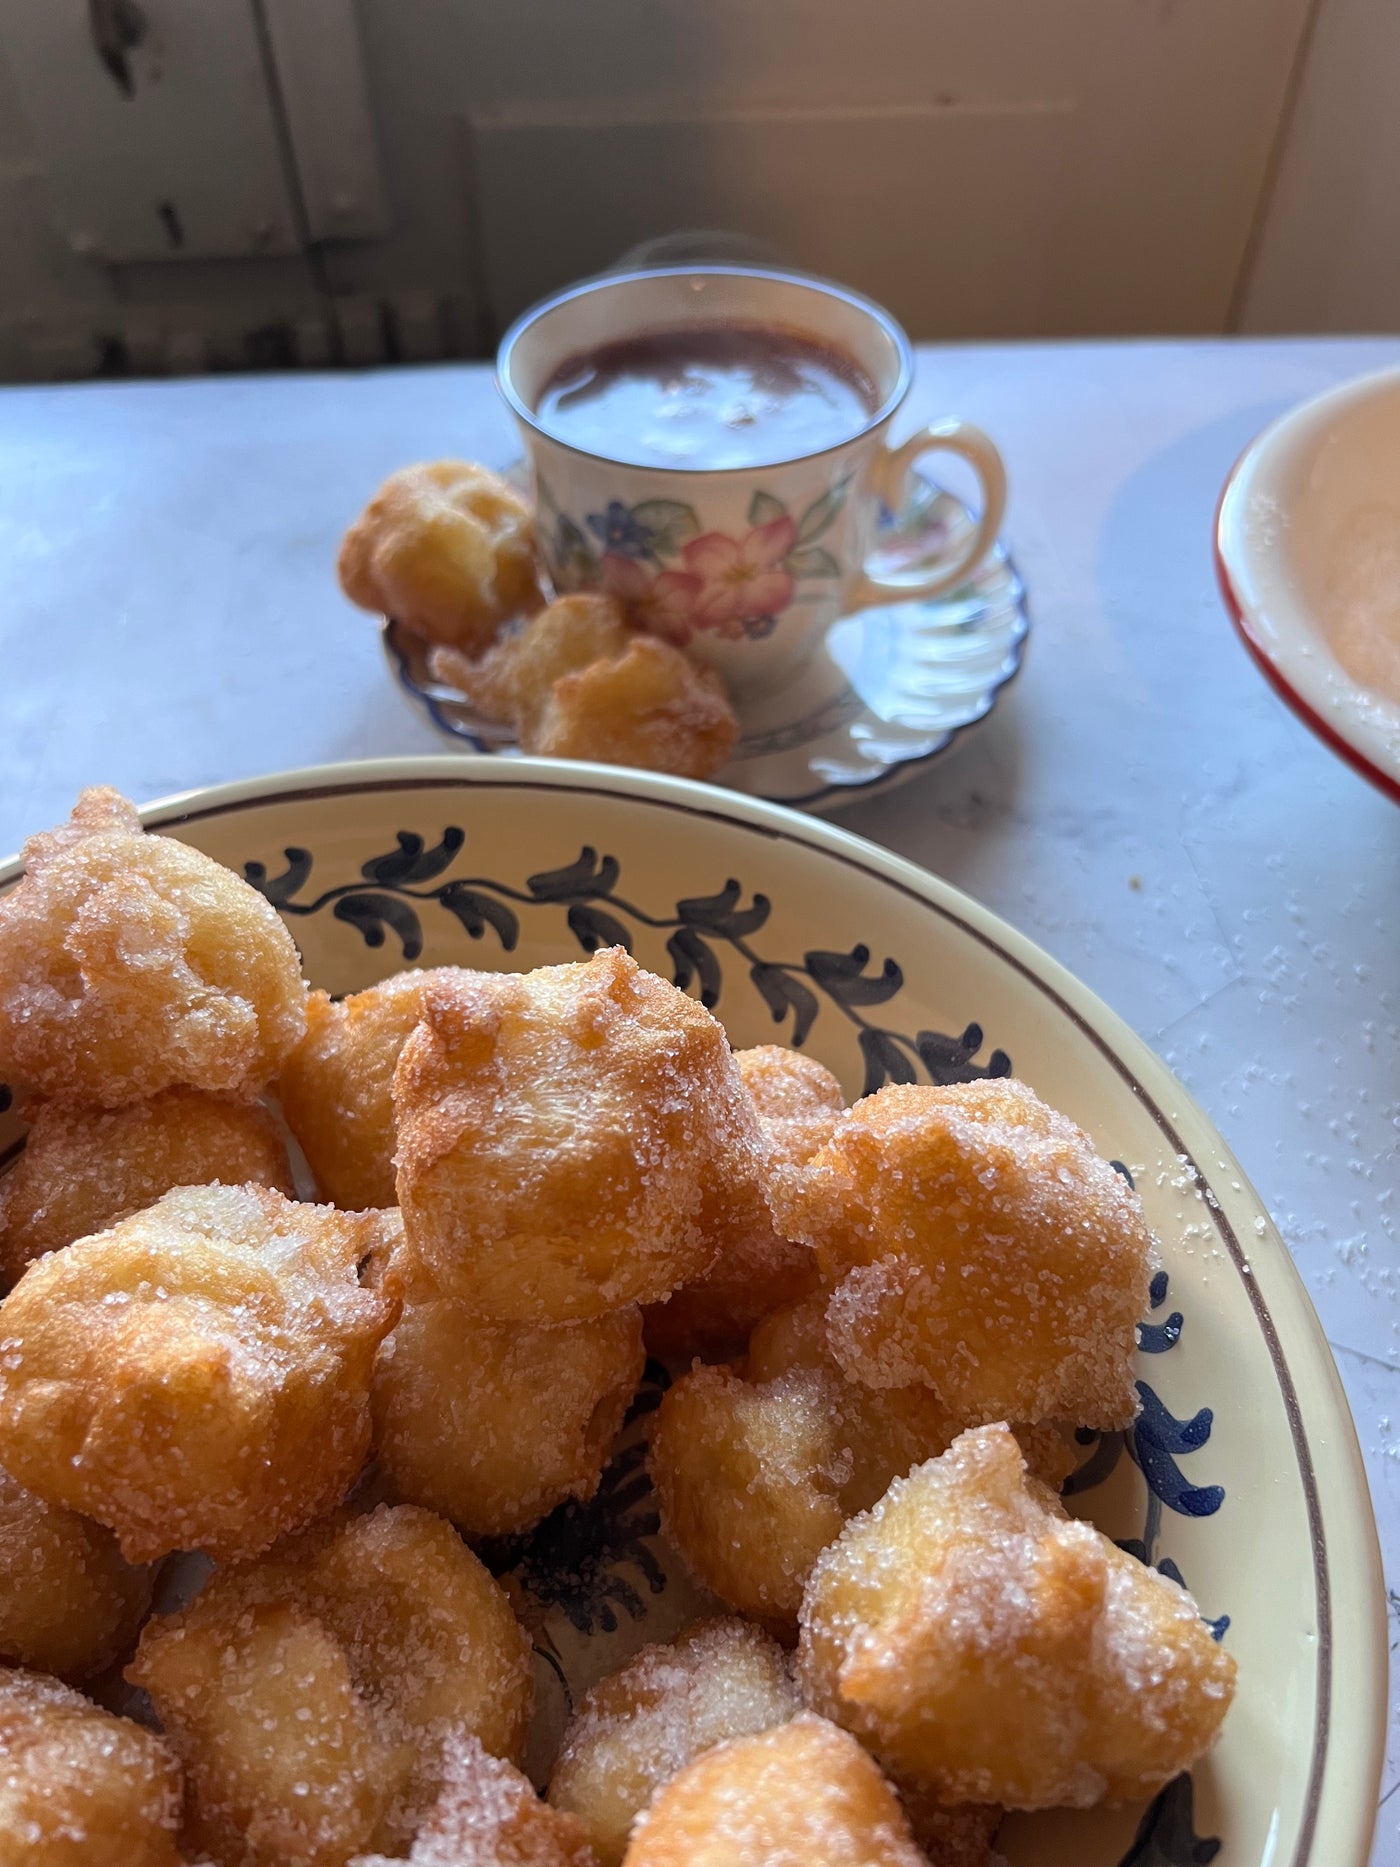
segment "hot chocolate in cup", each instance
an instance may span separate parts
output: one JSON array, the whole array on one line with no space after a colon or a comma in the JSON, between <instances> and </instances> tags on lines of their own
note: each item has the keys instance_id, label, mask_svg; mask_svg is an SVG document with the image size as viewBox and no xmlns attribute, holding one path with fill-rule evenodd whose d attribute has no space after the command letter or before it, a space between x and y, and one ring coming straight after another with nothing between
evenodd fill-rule
<instances>
[{"instance_id":1,"label":"hot chocolate in cup","mask_svg":"<svg viewBox=\"0 0 1400 1867\"><path fill-rule=\"evenodd\" d=\"M601 277L563 291L524 314L505 335L496 360L500 388L522 428L535 482L540 547L555 588L608 590L635 621L716 667L739 697L758 696L797 670L839 616L867 606L934 596L956 588L974 572L995 543L1005 506L1005 474L996 448L982 431L953 418L924 427L893 449L887 435L913 378L910 345L894 318L874 303L835 284L772 269L717 265L667 268ZM970 463L982 487L980 520L957 552L905 579L880 579L866 570L881 508L901 511L913 462L930 451L956 452Z\"/></svg>"}]
</instances>

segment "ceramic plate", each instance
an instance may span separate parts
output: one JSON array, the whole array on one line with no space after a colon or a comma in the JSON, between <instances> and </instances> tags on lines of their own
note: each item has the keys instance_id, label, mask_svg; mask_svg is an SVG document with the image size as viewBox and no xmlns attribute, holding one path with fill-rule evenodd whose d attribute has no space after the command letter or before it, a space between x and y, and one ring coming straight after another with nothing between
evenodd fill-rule
<instances>
[{"instance_id":1,"label":"ceramic plate","mask_svg":"<svg viewBox=\"0 0 1400 1867\"><path fill-rule=\"evenodd\" d=\"M1216 525L1216 564L1223 596L1245 644L1275 689L1321 739L1396 802L1400 802L1400 370L1390 370L1344 385L1301 406L1267 428L1241 457L1222 494Z\"/></svg>"},{"instance_id":2,"label":"ceramic plate","mask_svg":"<svg viewBox=\"0 0 1400 1867\"><path fill-rule=\"evenodd\" d=\"M1005 547L1001 545L962 589L941 599L884 606L838 621L803 670L774 696L742 706L740 745L715 781L741 793L818 811L904 780L951 744L957 734L987 714L1020 666L1029 627L1024 588ZM382 632L386 657L399 684L439 730L473 750L518 755L511 732L481 719L461 695L429 675L426 644L391 621ZM920 477L909 506L897 522L887 517L880 534L879 575L915 577L921 565L957 550L973 522L965 504Z\"/></svg>"},{"instance_id":3,"label":"ceramic plate","mask_svg":"<svg viewBox=\"0 0 1400 1867\"><path fill-rule=\"evenodd\" d=\"M412 964L524 969L618 942L713 1005L737 1045L796 1041L837 1071L852 1096L890 1079L948 1082L1013 1071L1074 1117L1136 1183L1161 1243L1163 1261L1140 1332L1141 1419L1129 1434L1089 1443L1071 1504L1154 1565L1184 1578L1239 1663L1239 1693L1215 1752L1146 1807L1009 1819L999 1846L1020 1867L1364 1867L1383 1752L1386 1630L1377 1540L1355 1434L1324 1337L1284 1246L1218 1135L1152 1053L1068 973L984 909L913 866L820 822L714 789L596 766L446 758L322 768L194 794L151 808L146 818L248 876L286 917L313 982L342 994ZM658 1534L641 1441L667 1375L653 1365L597 1498L486 1552L525 1592L540 1684L537 1769L578 1692L649 1639L664 1638L702 1605Z\"/></svg>"}]
</instances>

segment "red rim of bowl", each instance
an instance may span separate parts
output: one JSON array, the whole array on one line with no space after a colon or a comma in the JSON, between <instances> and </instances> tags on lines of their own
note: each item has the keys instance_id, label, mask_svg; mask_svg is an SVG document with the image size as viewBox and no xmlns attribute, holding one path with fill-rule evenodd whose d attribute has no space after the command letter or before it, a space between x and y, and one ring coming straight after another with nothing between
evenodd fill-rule
<instances>
[{"instance_id":1,"label":"red rim of bowl","mask_svg":"<svg viewBox=\"0 0 1400 1867\"><path fill-rule=\"evenodd\" d=\"M1392 801L1400 806L1400 781L1384 771L1342 735L1309 704L1285 676L1255 628L1234 587L1222 547L1221 524L1225 501L1249 449L1233 465L1218 498L1212 532L1213 556L1217 580L1224 605L1247 651L1278 695L1326 746Z\"/></svg>"}]
</instances>

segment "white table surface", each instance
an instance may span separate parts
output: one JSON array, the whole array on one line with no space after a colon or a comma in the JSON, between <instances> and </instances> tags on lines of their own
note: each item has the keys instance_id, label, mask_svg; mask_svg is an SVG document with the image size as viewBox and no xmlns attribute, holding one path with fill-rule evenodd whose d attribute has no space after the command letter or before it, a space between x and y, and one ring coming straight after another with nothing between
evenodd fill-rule
<instances>
[{"instance_id":1,"label":"white table surface","mask_svg":"<svg viewBox=\"0 0 1400 1867\"><path fill-rule=\"evenodd\" d=\"M1400 340L976 346L922 351L909 420L955 411L987 427L1004 450L1013 492L1007 530L1029 590L1034 625L1025 670L989 719L902 789L842 811L840 821L944 876L1007 917L1084 979L1165 1056L1218 1124L1274 1213L1318 1306L1352 1400L1391 1574L1392 1651L1400 1620L1400 812L1321 747L1266 688L1226 624L1211 573L1210 524L1222 479L1251 436L1288 405L1353 375L1400 362ZM110 781L141 802L186 788L313 762L445 749L389 682L372 623L340 598L331 571L340 532L385 473L410 460L457 452L503 466L517 450L485 367L0 390L0 758L0 851L64 816L81 784ZM1374 1861L1400 1867L1400 1756L1393 1723Z\"/></svg>"}]
</instances>

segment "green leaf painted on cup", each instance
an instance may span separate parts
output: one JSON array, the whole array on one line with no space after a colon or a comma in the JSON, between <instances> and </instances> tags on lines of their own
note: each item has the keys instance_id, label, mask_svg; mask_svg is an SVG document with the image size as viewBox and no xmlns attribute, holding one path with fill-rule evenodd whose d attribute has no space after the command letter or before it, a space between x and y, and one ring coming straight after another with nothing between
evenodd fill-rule
<instances>
[{"instance_id":1,"label":"green leaf painted on cup","mask_svg":"<svg viewBox=\"0 0 1400 1867\"><path fill-rule=\"evenodd\" d=\"M795 577L834 577L840 575L840 567L836 559L820 545L795 548L783 561L784 567Z\"/></svg>"},{"instance_id":2,"label":"green leaf painted on cup","mask_svg":"<svg viewBox=\"0 0 1400 1867\"><path fill-rule=\"evenodd\" d=\"M686 541L699 533L700 525L694 508L683 502L664 499L653 499L641 502L632 508L631 517L649 532L651 549L658 557L675 556Z\"/></svg>"},{"instance_id":3,"label":"green leaf painted on cup","mask_svg":"<svg viewBox=\"0 0 1400 1867\"><path fill-rule=\"evenodd\" d=\"M751 526L756 527L766 525L787 516L787 509L783 502L770 493L761 490L754 492L748 512L748 521Z\"/></svg>"},{"instance_id":4,"label":"green leaf painted on cup","mask_svg":"<svg viewBox=\"0 0 1400 1867\"><path fill-rule=\"evenodd\" d=\"M587 540L577 526L566 516L560 515L557 526L554 569L560 578L570 585L591 582L598 573L598 561Z\"/></svg>"},{"instance_id":5,"label":"green leaf painted on cup","mask_svg":"<svg viewBox=\"0 0 1400 1867\"><path fill-rule=\"evenodd\" d=\"M808 507L798 524L797 539L799 544L809 544L828 529L843 508L850 483L849 477L839 483Z\"/></svg>"}]
</instances>

